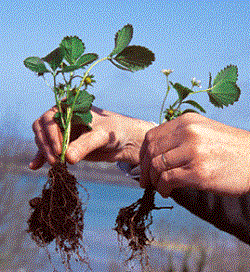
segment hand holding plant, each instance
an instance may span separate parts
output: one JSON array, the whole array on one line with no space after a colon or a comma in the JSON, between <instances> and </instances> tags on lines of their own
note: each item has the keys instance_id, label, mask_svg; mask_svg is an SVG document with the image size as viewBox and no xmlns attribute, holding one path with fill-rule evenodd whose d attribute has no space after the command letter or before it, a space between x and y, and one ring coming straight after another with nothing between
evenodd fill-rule
<instances>
[{"instance_id":1,"label":"hand holding plant","mask_svg":"<svg viewBox=\"0 0 250 272\"><path fill-rule=\"evenodd\" d=\"M97 54L93 53L84 54L85 46L83 42L76 36L65 37L57 48L43 58L35 57L30 57L24 60L24 65L31 70L43 77L48 86L50 86L48 82L45 78L46 73L51 75L53 84L51 88L54 93L57 109L58 110L54 118L58 123L63 133L63 137L62 150L59 163L55 164L49 171L49 178L42 192L42 196L31 200L30 205L34 210L28 221L29 228L28 231L39 246L44 246L50 243L54 240L61 253L65 258L64 262L67 268L70 269L70 259L74 253L77 259L83 263L88 263L85 259L80 256L79 249L83 247L80 243L82 239L84 210L82 208L82 202L79 197L76 178L68 172L65 160L65 155L70 141L71 129L72 125L78 125L85 126L87 130L91 130L92 115L90 111L93 101L95 97L87 92L88 87L95 83L94 76L89 72L99 63L107 60L120 69L133 72L146 68L154 61L154 54L146 48L141 46L128 46L133 36L133 30L132 26L128 24L115 34L115 46L111 53L106 57L99 59ZM85 72L83 76L76 74L76 71L84 68L91 63L91 65ZM75 82L78 78L80 82L77 85Z\"/></svg>"},{"instance_id":2,"label":"hand holding plant","mask_svg":"<svg viewBox=\"0 0 250 272\"><path fill-rule=\"evenodd\" d=\"M132 252L129 260L139 255L142 265L145 258L148 260L145 254L145 248L151 241L149 228L153 221L151 211L155 209L172 208L174 207L156 207L154 203L154 198L156 191L160 192L163 197L168 197L172 187L178 186L178 182L173 180L167 180L170 188L165 188L168 184L161 175L166 167L163 162L162 155L164 151L164 144L168 146L173 142L174 147L182 145L175 142L186 137L185 132L183 128L185 124L180 121L181 127L178 134L174 129L178 120L172 122L171 130L168 126L160 126L148 132L140 151L140 162L143 167L140 179L140 184L145 189L143 197L138 200L130 206L121 209L117 218L115 230L129 241L129 246ZM204 92L208 94L210 101L214 106L222 108L239 100L240 90L236 83L238 75L238 71L236 66L230 65L218 73L213 82L210 74L208 89L195 91L194 87L200 87L200 82L193 78L191 82L192 86L191 88L186 87L178 83L173 83L169 81L169 76L174 70L165 70L161 71L167 76L167 90L162 105L159 119L161 124L162 115L164 115L164 122L170 121L188 112L197 112L196 110L206 113L204 108L194 100L189 99L190 96ZM177 93L178 98L165 109L165 105L166 99L172 87ZM184 145L181 154L172 157L172 160L179 161L189 156L186 152ZM194 107L182 109L186 105L190 105ZM174 134L176 138L172 139ZM170 134L166 134L168 130ZM154 165L151 161L154 160ZM190 180L190 187L192 183Z\"/></svg>"}]
</instances>

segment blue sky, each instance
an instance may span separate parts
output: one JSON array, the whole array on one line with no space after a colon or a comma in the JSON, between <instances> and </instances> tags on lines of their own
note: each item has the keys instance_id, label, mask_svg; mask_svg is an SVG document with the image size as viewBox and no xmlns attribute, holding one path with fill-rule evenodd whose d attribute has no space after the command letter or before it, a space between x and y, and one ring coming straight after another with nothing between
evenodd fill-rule
<instances>
[{"instance_id":1,"label":"blue sky","mask_svg":"<svg viewBox=\"0 0 250 272\"><path fill-rule=\"evenodd\" d=\"M58 46L62 39L68 35L78 35L86 45L86 52L95 52L102 58L110 53L114 45L114 36L116 32L129 22L134 28L134 36L131 44L143 45L152 50L156 56L156 61L148 69L134 73L122 71L112 66L109 62L101 64L92 70L97 82L90 90L96 97L93 105L146 120L158 121L160 106L166 87L165 78L160 70L168 68L175 69L170 80L189 86L192 77L202 80L202 86L207 87L209 71L214 77L219 70L230 64L237 65L239 70L238 84L243 92L238 103L223 110L215 108L209 104L207 96L203 94L199 96L199 101L207 110L207 116L227 124L250 130L250 47L250 33L249 29L250 15L250 0L242 1L219 1L173 0L165 1L153 0L139 1L118 1L104 0L81 1L77 0L67 1L63 0L53 1L44 0L36 1L27 0L23 1L1 1L0 8L1 40L0 45L1 96L0 101L0 123L8 119L14 119L22 135L26 137L33 137L31 126L33 121L54 104L54 97L52 92L43 81L23 66L23 61L26 57L33 56L43 57Z\"/></svg>"}]
</instances>

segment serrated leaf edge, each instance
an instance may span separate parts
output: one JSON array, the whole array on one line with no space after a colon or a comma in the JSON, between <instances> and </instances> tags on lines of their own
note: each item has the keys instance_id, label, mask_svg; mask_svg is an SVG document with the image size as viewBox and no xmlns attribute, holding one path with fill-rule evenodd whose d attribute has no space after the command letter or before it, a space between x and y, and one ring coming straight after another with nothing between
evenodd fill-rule
<instances>
[{"instance_id":1,"label":"serrated leaf edge","mask_svg":"<svg viewBox=\"0 0 250 272\"><path fill-rule=\"evenodd\" d=\"M66 36L64 37L59 45L59 47L63 47L65 50L67 52L67 48L66 47L62 45L63 41L68 39L77 38L83 45L83 51L81 55L77 58L75 62L77 62L78 59L82 56L85 51L86 48L84 43L81 38L77 37L79 36L73 35L75 36ZM71 64L72 63L68 63L72 66L73 65L75 65L75 63ZM66 54L68 53L65 54L65 59L68 61L66 57Z\"/></svg>"},{"instance_id":2,"label":"serrated leaf edge","mask_svg":"<svg viewBox=\"0 0 250 272\"><path fill-rule=\"evenodd\" d=\"M219 82L223 80L225 81L234 82L234 83L237 82L238 78L238 67L235 65L229 64L231 65L228 65L223 69L218 72L214 79L213 86L214 86L219 83ZM219 77L225 70L230 68L231 67L235 67L236 69L236 78L235 82L233 79L233 81L224 79L225 78L218 79Z\"/></svg>"},{"instance_id":3,"label":"serrated leaf edge","mask_svg":"<svg viewBox=\"0 0 250 272\"><path fill-rule=\"evenodd\" d=\"M39 73L46 73L51 71L47 69L45 64L42 58L41 58L37 56L30 56L32 57L27 57L23 62L25 67L32 71L32 72ZM32 59L30 58L36 58L41 61L41 64L43 64L46 70L44 70L43 72L39 72L32 70L29 66L28 68L27 61L28 59Z\"/></svg>"},{"instance_id":4,"label":"serrated leaf edge","mask_svg":"<svg viewBox=\"0 0 250 272\"><path fill-rule=\"evenodd\" d=\"M133 26L130 24L126 24L128 25L123 26L121 30L120 28L120 30L116 32L115 37L115 46L113 50L112 51L109 56L112 57L115 55L119 54L120 53L128 46L131 41L133 37ZM126 46L124 46L124 48L119 51L117 51L117 41L119 37L119 35L124 28L125 28L128 27L131 29L131 37Z\"/></svg>"},{"instance_id":5,"label":"serrated leaf edge","mask_svg":"<svg viewBox=\"0 0 250 272\"><path fill-rule=\"evenodd\" d=\"M132 71L133 71L133 68L128 67L127 64L130 64L131 66L139 68L140 69L134 69L134 71L141 70L142 70L146 68L151 65L152 65L152 62L155 61L155 55L151 50L144 46L136 45L130 45L130 46L125 47L123 51L118 54L117 55L114 59L116 61L120 64L124 66ZM123 58L119 58L124 55L123 54L124 50L131 48L134 47L142 48L153 55L153 59L143 63L145 65L141 65L140 59L138 63L138 61L134 61L130 59ZM123 60L125 59L126 61Z\"/></svg>"}]
</instances>

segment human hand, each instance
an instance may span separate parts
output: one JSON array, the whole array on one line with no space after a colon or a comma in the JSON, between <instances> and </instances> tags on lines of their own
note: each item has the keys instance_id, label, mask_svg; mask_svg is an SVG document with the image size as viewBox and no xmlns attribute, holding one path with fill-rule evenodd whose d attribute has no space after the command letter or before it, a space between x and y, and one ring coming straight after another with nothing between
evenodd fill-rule
<instances>
[{"instance_id":1,"label":"human hand","mask_svg":"<svg viewBox=\"0 0 250 272\"><path fill-rule=\"evenodd\" d=\"M187 113L171 121L154 128L147 133L140 154L140 162L142 171L140 181L140 185L144 188L152 186L164 197L168 197L173 189L184 187L190 187L202 190L207 190L222 194L239 195L250 192L250 132L228 126L194 113Z\"/></svg>"},{"instance_id":2,"label":"human hand","mask_svg":"<svg viewBox=\"0 0 250 272\"><path fill-rule=\"evenodd\" d=\"M154 127L152 123L133 118L128 117L108 111L100 109L96 107L92 107L93 120L91 124L92 130L87 132L84 126L79 126L72 127L71 138L71 142L66 153L66 161L71 164L74 164L83 159L94 161L107 161L111 162L118 161L126 161L133 164L139 164L139 151L147 131ZM57 162L62 151L62 134L60 129L53 117L57 110L54 106L33 123L33 130L35 134L35 140L39 150L34 160L31 162L29 167L34 170L40 168L46 161L51 165Z\"/></svg>"}]
</instances>

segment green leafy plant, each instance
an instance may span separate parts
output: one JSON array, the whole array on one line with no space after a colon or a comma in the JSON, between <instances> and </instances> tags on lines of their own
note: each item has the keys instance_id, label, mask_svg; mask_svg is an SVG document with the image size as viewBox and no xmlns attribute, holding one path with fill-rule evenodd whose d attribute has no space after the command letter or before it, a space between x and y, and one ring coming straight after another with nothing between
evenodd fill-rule
<instances>
[{"instance_id":1,"label":"green leafy plant","mask_svg":"<svg viewBox=\"0 0 250 272\"><path fill-rule=\"evenodd\" d=\"M216 107L222 108L231 104L231 105L238 100L241 92L239 88L236 83L238 76L238 70L237 66L233 65L229 65L222 70L217 74L215 78L212 83L212 77L210 73L209 80L209 85L207 89L202 90L194 91L194 88L197 87L201 88L200 81L197 81L194 77L191 81L192 86L193 87L189 88L178 83L172 83L168 78L173 71L169 69L161 71L166 75L167 79L167 91L163 101L160 114L159 123L162 123L161 118L164 113L164 118L163 122L171 120L179 116L188 112L198 112L206 113L205 109L198 103L195 100L186 99L193 95L203 92L208 93L209 101ZM164 111L163 111L166 99L171 89L171 85L178 95L178 99L172 104ZM182 105L183 106L187 104L193 106L193 108L188 108L184 110L181 110Z\"/></svg>"},{"instance_id":2,"label":"green leafy plant","mask_svg":"<svg viewBox=\"0 0 250 272\"><path fill-rule=\"evenodd\" d=\"M134 72L145 68L152 64L155 59L154 54L148 49L144 47L135 45L129 46L133 35L133 28L129 23L116 33L115 38L115 46L111 53L106 57L100 59L96 53L90 53L84 54L85 50L85 46L81 39L76 36L65 37L57 48L43 58L35 57L29 57L24 60L24 65L31 70L44 77L45 74L51 74L53 78L53 85L51 88L55 95L55 99L58 111L55 117L64 131L63 144L63 151L61 155L61 161L65 162L65 153L69 144L71 123L76 123L83 124L90 129L89 125L92 120L92 116L90 110L95 97L87 92L88 87L92 85L95 81L90 73L93 67L103 61L107 60L120 69ZM88 64L92 64L85 72L83 76L74 74L76 70L84 69ZM73 80L77 78L81 79L78 85L73 85ZM56 82L59 75L63 77L63 82ZM66 74L70 75L66 79Z\"/></svg>"},{"instance_id":3,"label":"green leafy plant","mask_svg":"<svg viewBox=\"0 0 250 272\"><path fill-rule=\"evenodd\" d=\"M60 158L60 162L52 167L49 171L49 178L43 189L41 197L36 197L30 201L30 206L34 209L28 221L29 228L28 231L32 237L40 246L44 246L50 243L54 240L62 255L66 255L65 263L70 270L69 262L72 254L76 254L77 258L83 263L87 263L86 260L79 255L80 242L82 239L84 210L83 210L77 187L77 182L74 176L69 173L65 162L65 155L70 141L71 125L83 125L87 130L91 130L92 115L90 110L95 97L86 90L95 83L94 76L89 72L99 63L105 61L109 61L118 68L124 70L134 72L145 68L152 64L155 59L154 54L148 49L144 47L135 45L129 46L133 36L133 25L127 24L115 34L115 46L111 53L107 56L100 59L96 53L85 53L85 45L79 37L75 36L68 36L63 39L58 47L50 53L44 57L29 57L24 60L24 65L40 77L42 77L54 93L58 111L55 115L55 119L58 123L63 133L63 137L62 152ZM45 77L48 75L52 76L52 87ZM89 64L90 65L82 75L82 70L86 68ZM80 71L81 75L76 73ZM79 80L77 85L76 80Z\"/></svg>"}]
</instances>

